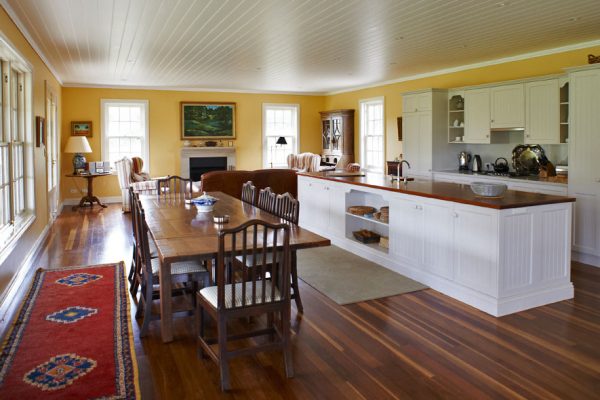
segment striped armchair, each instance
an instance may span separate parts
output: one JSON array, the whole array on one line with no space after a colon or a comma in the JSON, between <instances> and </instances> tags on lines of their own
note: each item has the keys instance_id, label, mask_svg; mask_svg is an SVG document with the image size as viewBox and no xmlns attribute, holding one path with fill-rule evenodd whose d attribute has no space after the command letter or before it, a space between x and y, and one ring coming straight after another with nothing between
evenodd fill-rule
<instances>
[{"instance_id":1,"label":"striped armchair","mask_svg":"<svg viewBox=\"0 0 600 400\"><path fill-rule=\"evenodd\" d=\"M307 153L295 154L289 154L287 158L287 163L289 168L301 172L315 172L319 171L321 160L321 156L317 154L306 152Z\"/></svg>"},{"instance_id":2,"label":"striped armchair","mask_svg":"<svg viewBox=\"0 0 600 400\"><path fill-rule=\"evenodd\" d=\"M131 159L124 157L124 158L115 162L120 188L122 192L122 208L123 212L130 212L129 189L130 185L134 192L145 194L157 194L157 181L153 179L145 181L135 182L132 180L131 173L132 163Z\"/></svg>"}]
</instances>

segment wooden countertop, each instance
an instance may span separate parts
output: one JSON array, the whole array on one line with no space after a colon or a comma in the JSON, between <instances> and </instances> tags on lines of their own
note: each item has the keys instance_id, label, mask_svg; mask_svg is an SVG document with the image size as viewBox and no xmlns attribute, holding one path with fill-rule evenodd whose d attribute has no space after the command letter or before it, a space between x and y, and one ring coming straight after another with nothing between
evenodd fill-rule
<instances>
[{"instance_id":1,"label":"wooden countertop","mask_svg":"<svg viewBox=\"0 0 600 400\"><path fill-rule=\"evenodd\" d=\"M508 190L500 198L487 198L479 196L472 192L468 184L466 185L428 180L421 180L411 181L406 184L397 182L392 183L390 177L382 174L368 173L364 176L356 177L333 177L327 176L325 171L320 173L299 173L299 175L338 182L368 187L436 199L496 209L505 209L525 207L576 201L570 197L549 195Z\"/></svg>"}]
</instances>

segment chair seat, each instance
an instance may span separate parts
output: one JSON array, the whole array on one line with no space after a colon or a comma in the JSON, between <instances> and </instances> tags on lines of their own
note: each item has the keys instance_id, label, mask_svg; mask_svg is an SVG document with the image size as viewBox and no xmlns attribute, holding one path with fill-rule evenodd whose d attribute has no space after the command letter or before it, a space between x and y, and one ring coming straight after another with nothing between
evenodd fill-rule
<instances>
[{"instance_id":1,"label":"chair seat","mask_svg":"<svg viewBox=\"0 0 600 400\"><path fill-rule=\"evenodd\" d=\"M194 261L183 261L181 262L176 262L171 264L171 276L186 274L201 273L207 272L207 270L200 262ZM151 262L153 275L158 275L160 268L160 263L159 259L152 259Z\"/></svg>"},{"instance_id":2,"label":"chair seat","mask_svg":"<svg viewBox=\"0 0 600 400\"><path fill-rule=\"evenodd\" d=\"M272 286L270 281L256 281L256 304L262 304L262 300L263 288L266 288L265 298L265 302L280 301L281 297L279 290L275 288L273 301L271 298ZM211 286L203 288L199 291L200 295L206 299L214 308L217 308L218 290L218 286ZM232 293L232 284L227 284L225 287L225 308L233 308ZM235 307L242 307L242 283L235 283ZM246 297L246 306L252 304L252 282L246 282Z\"/></svg>"}]
</instances>

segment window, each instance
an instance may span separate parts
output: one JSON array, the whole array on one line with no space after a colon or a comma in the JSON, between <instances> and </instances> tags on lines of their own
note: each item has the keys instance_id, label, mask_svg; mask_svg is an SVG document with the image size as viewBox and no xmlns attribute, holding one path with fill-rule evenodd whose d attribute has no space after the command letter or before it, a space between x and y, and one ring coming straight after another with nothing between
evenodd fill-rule
<instances>
[{"instance_id":1,"label":"window","mask_svg":"<svg viewBox=\"0 0 600 400\"><path fill-rule=\"evenodd\" d=\"M287 167L287 155L299 152L298 151L299 124L298 120L299 112L299 105L291 104L263 104L263 167L267 168L280 167ZM287 144L276 144L280 137L284 138Z\"/></svg>"},{"instance_id":2,"label":"window","mask_svg":"<svg viewBox=\"0 0 600 400\"><path fill-rule=\"evenodd\" d=\"M32 117L31 71L28 63L0 37L0 190L0 257L7 255L7 250L33 221L34 213L34 197L32 129Z\"/></svg>"},{"instance_id":3,"label":"window","mask_svg":"<svg viewBox=\"0 0 600 400\"><path fill-rule=\"evenodd\" d=\"M141 157L144 161L145 168L149 167L148 134L148 100L101 100L102 118L102 156L103 160L111 162L111 165L124 157Z\"/></svg>"},{"instance_id":4,"label":"window","mask_svg":"<svg viewBox=\"0 0 600 400\"><path fill-rule=\"evenodd\" d=\"M364 100L360 101L360 119L361 151L361 161L363 165L368 171L379 172L384 172L384 99L379 98Z\"/></svg>"}]
</instances>

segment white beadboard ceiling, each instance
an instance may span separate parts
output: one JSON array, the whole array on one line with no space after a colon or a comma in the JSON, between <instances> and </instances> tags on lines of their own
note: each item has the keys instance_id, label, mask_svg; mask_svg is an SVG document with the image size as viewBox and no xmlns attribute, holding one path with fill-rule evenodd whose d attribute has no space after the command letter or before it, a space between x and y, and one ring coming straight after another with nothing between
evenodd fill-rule
<instances>
[{"instance_id":1,"label":"white beadboard ceiling","mask_svg":"<svg viewBox=\"0 0 600 400\"><path fill-rule=\"evenodd\" d=\"M160 88L325 93L476 63L585 42L600 40L600 0L592 0L248 0L0 0L2 4L64 84L68 86L132 86Z\"/></svg>"}]
</instances>

